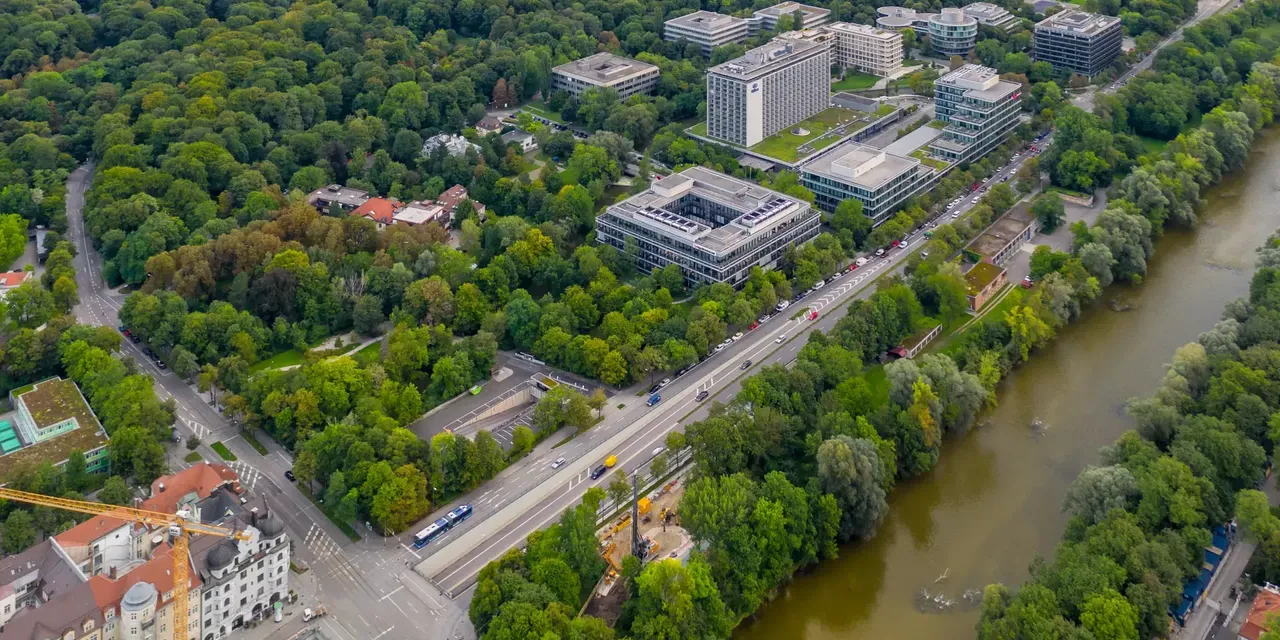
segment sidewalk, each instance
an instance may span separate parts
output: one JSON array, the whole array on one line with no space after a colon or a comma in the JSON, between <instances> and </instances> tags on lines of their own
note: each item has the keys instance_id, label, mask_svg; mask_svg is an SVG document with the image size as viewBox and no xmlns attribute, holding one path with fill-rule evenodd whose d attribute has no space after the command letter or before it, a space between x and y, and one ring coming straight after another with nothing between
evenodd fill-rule
<instances>
[{"instance_id":1,"label":"sidewalk","mask_svg":"<svg viewBox=\"0 0 1280 640\"><path fill-rule=\"evenodd\" d=\"M235 631L236 637L248 640L286 640L310 627L319 626L317 619L307 623L302 622L303 609L310 607L314 609L320 602L316 595L317 583L313 570L299 575L291 570L288 583L291 591L297 594L297 600L292 604L286 602L283 608L283 619L280 623L275 622L270 611L265 619L252 628L244 627Z\"/></svg>"}]
</instances>

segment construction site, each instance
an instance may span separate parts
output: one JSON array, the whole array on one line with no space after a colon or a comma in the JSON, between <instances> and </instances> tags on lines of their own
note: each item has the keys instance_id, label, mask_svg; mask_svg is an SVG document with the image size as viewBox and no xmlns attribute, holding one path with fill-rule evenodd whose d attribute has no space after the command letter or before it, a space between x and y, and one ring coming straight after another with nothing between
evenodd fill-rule
<instances>
[{"instance_id":1,"label":"construction site","mask_svg":"<svg viewBox=\"0 0 1280 640\"><path fill-rule=\"evenodd\" d=\"M597 531L603 556L609 567L586 607L585 613L606 620L611 626L616 622L628 592L620 583L623 559L629 554L635 554L644 563L669 558L685 561L693 545L688 533L681 527L677 507L684 490L683 477L678 476L635 501L629 509L625 510Z\"/></svg>"}]
</instances>

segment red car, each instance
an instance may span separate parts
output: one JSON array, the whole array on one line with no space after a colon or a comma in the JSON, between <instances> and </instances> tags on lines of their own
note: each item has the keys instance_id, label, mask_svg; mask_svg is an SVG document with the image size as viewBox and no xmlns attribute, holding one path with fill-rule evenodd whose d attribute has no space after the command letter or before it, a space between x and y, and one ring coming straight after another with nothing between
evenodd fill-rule
<instances>
[{"instance_id":1,"label":"red car","mask_svg":"<svg viewBox=\"0 0 1280 640\"><path fill-rule=\"evenodd\" d=\"M815 310L809 312L808 316L808 320L813 321L815 321L818 317L818 312Z\"/></svg>"},{"instance_id":2,"label":"red car","mask_svg":"<svg viewBox=\"0 0 1280 640\"><path fill-rule=\"evenodd\" d=\"M759 324L758 322L754 322L749 326L749 330L753 330L757 328L758 328Z\"/></svg>"}]
</instances>

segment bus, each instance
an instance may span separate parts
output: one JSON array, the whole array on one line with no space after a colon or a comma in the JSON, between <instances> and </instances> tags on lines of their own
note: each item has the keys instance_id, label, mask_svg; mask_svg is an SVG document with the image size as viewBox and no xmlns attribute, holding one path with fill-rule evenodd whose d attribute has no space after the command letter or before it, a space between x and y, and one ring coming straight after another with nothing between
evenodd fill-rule
<instances>
[{"instance_id":1,"label":"bus","mask_svg":"<svg viewBox=\"0 0 1280 640\"><path fill-rule=\"evenodd\" d=\"M420 549L435 539L447 532L451 526L450 522L445 517L437 520L421 531L414 536L414 547Z\"/></svg>"},{"instance_id":2,"label":"bus","mask_svg":"<svg viewBox=\"0 0 1280 640\"><path fill-rule=\"evenodd\" d=\"M472 514L473 510L471 505L464 504L459 506L445 515L445 518L448 522L450 527L456 526L463 521L469 518Z\"/></svg>"}]
</instances>

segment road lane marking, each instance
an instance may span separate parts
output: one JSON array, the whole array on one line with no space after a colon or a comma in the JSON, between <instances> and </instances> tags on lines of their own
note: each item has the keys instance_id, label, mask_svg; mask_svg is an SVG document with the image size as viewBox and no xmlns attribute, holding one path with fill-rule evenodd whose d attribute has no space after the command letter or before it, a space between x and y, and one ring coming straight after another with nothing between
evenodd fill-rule
<instances>
[{"instance_id":1,"label":"road lane marking","mask_svg":"<svg viewBox=\"0 0 1280 640\"><path fill-rule=\"evenodd\" d=\"M405 586L401 585L401 586L380 598L379 601L385 600L401 590L403 590Z\"/></svg>"}]
</instances>

